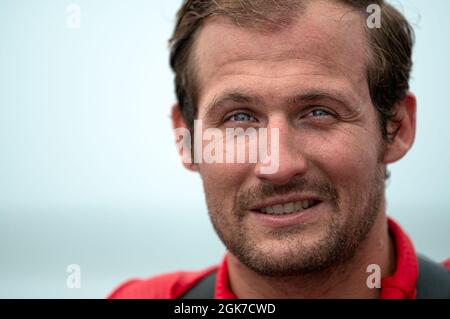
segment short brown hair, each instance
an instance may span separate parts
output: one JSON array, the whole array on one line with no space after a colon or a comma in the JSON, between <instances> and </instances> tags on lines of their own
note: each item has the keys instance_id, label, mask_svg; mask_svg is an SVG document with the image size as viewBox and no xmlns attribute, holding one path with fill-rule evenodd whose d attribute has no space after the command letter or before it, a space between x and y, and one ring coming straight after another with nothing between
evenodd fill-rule
<instances>
[{"instance_id":1,"label":"short brown hair","mask_svg":"<svg viewBox=\"0 0 450 319\"><path fill-rule=\"evenodd\" d=\"M196 33L208 17L220 15L230 17L237 25L253 28L278 29L289 24L294 16L304 8L305 0L185 0L177 14L177 20L174 32L169 42L171 50L170 55L170 64L175 74L175 88L179 106L184 119L192 130L194 120L197 115L197 81L191 58ZM414 42L414 32L411 26L402 14L391 5L382 0L333 0L347 5L364 15L368 15L367 7L373 3L381 7L381 28L366 28L370 53L370 57L367 67L367 80L372 101L379 115L382 134L387 141L391 141L397 131L387 131L388 123L395 120L395 104L404 99L409 88L409 81L412 64L412 50Z\"/></svg>"}]
</instances>

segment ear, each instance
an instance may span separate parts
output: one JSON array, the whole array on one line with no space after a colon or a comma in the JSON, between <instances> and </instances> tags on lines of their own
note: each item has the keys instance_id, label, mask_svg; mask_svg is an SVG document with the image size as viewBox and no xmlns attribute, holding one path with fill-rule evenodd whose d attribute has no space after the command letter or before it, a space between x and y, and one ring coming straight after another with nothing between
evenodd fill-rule
<instances>
[{"instance_id":1,"label":"ear","mask_svg":"<svg viewBox=\"0 0 450 319\"><path fill-rule=\"evenodd\" d=\"M394 121L388 124L388 133L397 130L397 134L394 136L392 141L386 147L386 151L384 157L384 163L387 164L393 163L399 160L406 155L414 143L416 130L416 98L412 92L408 92L405 98L401 101L397 103L396 108L397 113Z\"/></svg>"},{"instance_id":2,"label":"ear","mask_svg":"<svg viewBox=\"0 0 450 319\"><path fill-rule=\"evenodd\" d=\"M192 151L191 153L192 146L191 144L193 139L191 138L191 134L187 126L183 117L178 102L172 106L171 116L173 131L175 136L177 147L178 152L180 157L182 161L183 166L189 170L194 171L198 171L198 165L192 162Z\"/></svg>"}]
</instances>

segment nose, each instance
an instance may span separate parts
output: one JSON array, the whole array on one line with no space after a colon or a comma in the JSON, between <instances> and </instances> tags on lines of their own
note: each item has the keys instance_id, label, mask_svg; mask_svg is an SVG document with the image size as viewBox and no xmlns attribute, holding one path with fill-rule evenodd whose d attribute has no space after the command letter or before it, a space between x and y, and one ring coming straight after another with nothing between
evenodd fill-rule
<instances>
[{"instance_id":1,"label":"nose","mask_svg":"<svg viewBox=\"0 0 450 319\"><path fill-rule=\"evenodd\" d=\"M276 141L269 140L268 150L272 152L278 152L278 169L274 170L271 174L263 174L260 166L268 165L259 161L255 167L255 174L259 179L270 182L274 184L281 185L287 184L294 177L305 174L308 168L307 161L305 155L302 151L302 145L299 141L295 127L292 126L287 119L282 118L272 121L268 126L268 136L273 136L269 133L271 129L276 128L279 130L278 146ZM274 154L270 154L273 161Z\"/></svg>"}]
</instances>

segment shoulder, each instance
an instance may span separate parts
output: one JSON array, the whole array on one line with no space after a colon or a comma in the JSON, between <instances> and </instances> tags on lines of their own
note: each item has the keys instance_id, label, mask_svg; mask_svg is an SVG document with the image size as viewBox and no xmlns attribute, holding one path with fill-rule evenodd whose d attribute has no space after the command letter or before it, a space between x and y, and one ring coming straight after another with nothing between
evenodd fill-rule
<instances>
[{"instance_id":1,"label":"shoulder","mask_svg":"<svg viewBox=\"0 0 450 319\"><path fill-rule=\"evenodd\" d=\"M171 299L178 298L194 285L200 280L212 272L217 270L219 266L212 266L200 271L181 271L163 274L144 279L132 279L125 282L120 285L111 292L107 298L110 299Z\"/></svg>"},{"instance_id":2,"label":"shoulder","mask_svg":"<svg viewBox=\"0 0 450 319\"><path fill-rule=\"evenodd\" d=\"M450 258L449 258L443 262L444 267L446 267L450 272Z\"/></svg>"},{"instance_id":3,"label":"shoulder","mask_svg":"<svg viewBox=\"0 0 450 319\"><path fill-rule=\"evenodd\" d=\"M450 298L450 260L448 259L441 264L434 261L422 255L418 255L419 276L418 277L416 286L417 290L417 299L433 299Z\"/></svg>"}]
</instances>

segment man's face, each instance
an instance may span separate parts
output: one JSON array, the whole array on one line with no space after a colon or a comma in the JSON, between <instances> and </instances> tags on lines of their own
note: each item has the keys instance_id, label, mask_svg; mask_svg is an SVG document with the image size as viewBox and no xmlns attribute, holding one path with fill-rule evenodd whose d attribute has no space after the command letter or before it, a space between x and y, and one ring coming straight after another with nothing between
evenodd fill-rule
<instances>
[{"instance_id":1,"label":"man's face","mask_svg":"<svg viewBox=\"0 0 450 319\"><path fill-rule=\"evenodd\" d=\"M323 269L352 256L371 228L381 209L384 191L383 141L375 110L371 102L366 78L367 44L363 25L365 20L349 8L329 1L313 1L291 26L275 32L264 32L236 26L228 18L220 17L209 19L197 37L195 49L195 61L199 82L198 119L203 121L203 129L217 128L224 132L226 128L279 128L279 168L274 174L261 175L261 164L197 164L203 181L208 209L215 229L229 251L248 267L262 274L277 276L300 274ZM273 215L282 212L287 215Z\"/></svg>"}]
</instances>

